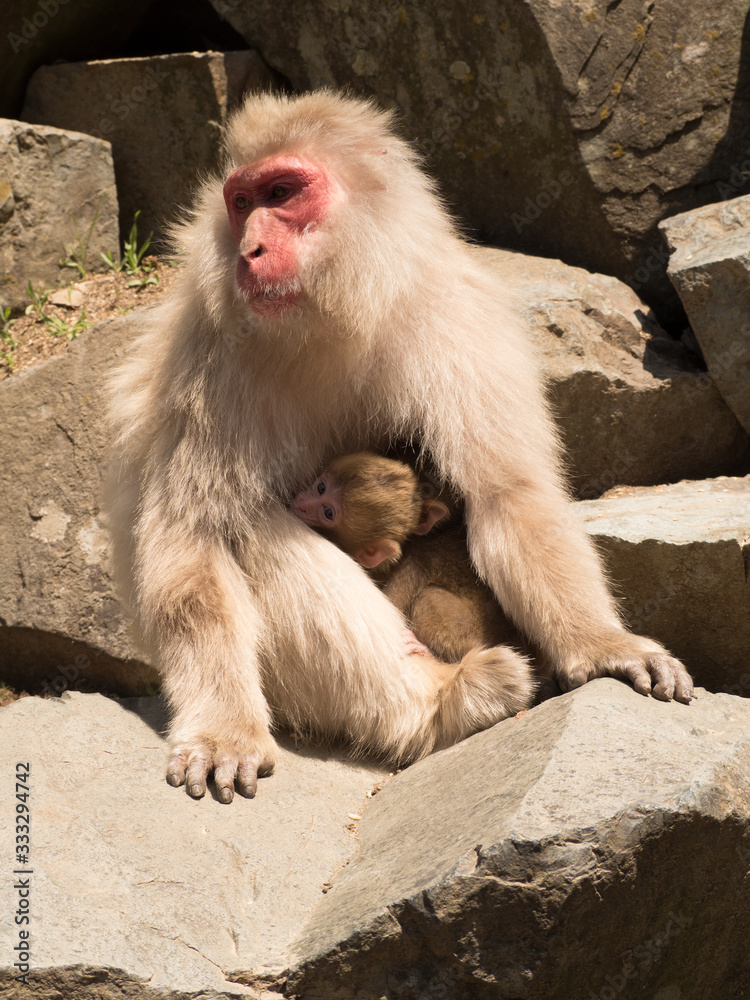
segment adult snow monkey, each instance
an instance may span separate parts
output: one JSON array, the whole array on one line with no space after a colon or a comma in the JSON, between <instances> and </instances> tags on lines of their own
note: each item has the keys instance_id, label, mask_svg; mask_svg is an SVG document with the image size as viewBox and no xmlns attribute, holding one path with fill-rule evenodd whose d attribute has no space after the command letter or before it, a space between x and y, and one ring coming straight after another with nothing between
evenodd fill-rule
<instances>
[{"instance_id":1,"label":"adult snow monkey","mask_svg":"<svg viewBox=\"0 0 750 1000\"><path fill-rule=\"evenodd\" d=\"M367 101L323 91L298 97L250 96L228 124L224 175L203 184L194 213L174 234L185 260L181 280L114 379L112 412L117 434L110 512L116 558L140 634L160 667L172 714L168 781L200 797L212 772L220 801L255 794L257 777L271 773L276 752L270 724L306 731L405 763L502 718L486 685L457 687L458 704L443 705L430 658L408 651L401 615L355 562L286 509L297 488L336 455L385 447L395 439L417 441L445 481L464 497L470 557L506 612L548 660L563 690L605 674L629 679L640 693L688 702L693 691L687 670L659 644L624 629L594 549L561 482L559 442L545 403L541 379L508 285L462 239L411 148L398 137L391 115Z\"/></svg>"}]
</instances>

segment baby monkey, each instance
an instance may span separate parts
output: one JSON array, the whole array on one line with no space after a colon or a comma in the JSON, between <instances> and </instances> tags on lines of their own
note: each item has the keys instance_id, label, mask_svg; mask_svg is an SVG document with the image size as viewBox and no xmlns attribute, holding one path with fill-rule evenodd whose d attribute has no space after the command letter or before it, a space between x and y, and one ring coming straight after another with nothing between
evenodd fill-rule
<instances>
[{"instance_id":1,"label":"baby monkey","mask_svg":"<svg viewBox=\"0 0 750 1000\"><path fill-rule=\"evenodd\" d=\"M528 659L511 647L522 644L521 636L503 613L490 589L479 580L469 561L465 531L454 510L439 497L426 497L416 471L403 462L365 451L334 459L310 486L293 500L292 511L311 527L323 533L368 570L408 622L417 643L410 643L410 652L432 653L442 664L446 683L491 684L496 689L501 678L508 716L531 706L536 686Z\"/></svg>"}]
</instances>

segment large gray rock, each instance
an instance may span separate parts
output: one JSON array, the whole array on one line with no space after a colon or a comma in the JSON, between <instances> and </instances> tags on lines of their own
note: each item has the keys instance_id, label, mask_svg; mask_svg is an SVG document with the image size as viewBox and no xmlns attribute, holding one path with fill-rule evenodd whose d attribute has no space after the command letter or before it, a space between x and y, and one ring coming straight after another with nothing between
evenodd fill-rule
<instances>
[{"instance_id":1,"label":"large gray rock","mask_svg":"<svg viewBox=\"0 0 750 1000\"><path fill-rule=\"evenodd\" d=\"M572 997L746 1000L750 963L746 943L750 929L750 701L701 691L690 706L656 702L613 680L600 680L497 725L394 776L370 801L365 796L385 772L327 753L282 751L276 775L261 782L256 800L221 805L209 795L197 802L165 783L160 707L154 700L120 703L78 694L58 702L27 699L1 711L0 794L12 804L16 763L31 762L32 994L106 1000L129 996L167 1000L237 995L243 983L293 996L334 1000L520 1000ZM0 929L6 968L0 972L0 991L9 988L17 929L7 920ZM0 887L3 913L14 913L19 899L10 877Z\"/></svg>"},{"instance_id":2,"label":"large gray rock","mask_svg":"<svg viewBox=\"0 0 750 1000\"><path fill-rule=\"evenodd\" d=\"M667 255L655 226L665 215L716 199L718 184L748 191L745 167L750 136L747 77L749 66L743 31L748 11L747 0L727 0L719 5L690 0L677 4L633 0L562 3L557 0L506 0L502 3L447 4L439 0L374 5L366 0L212 0L213 6L297 88L346 85L400 108L408 132L428 155L449 200L481 235L502 245L564 259L631 281L651 302L677 304L665 272Z\"/></svg>"},{"instance_id":3,"label":"large gray rock","mask_svg":"<svg viewBox=\"0 0 750 1000\"><path fill-rule=\"evenodd\" d=\"M662 222L660 228L665 235L671 252L668 273L680 296L714 382L745 429L750 430L750 195L677 215Z\"/></svg>"},{"instance_id":4,"label":"large gray rock","mask_svg":"<svg viewBox=\"0 0 750 1000\"><path fill-rule=\"evenodd\" d=\"M103 386L106 373L115 363L148 314L146 310L91 328L72 343L67 353L0 383L0 426L12 449L6 449L0 467L0 494L3 510L0 538L0 680L22 687L31 683L43 683L57 694L70 684L84 681L106 691L124 694L142 693L157 681L156 672L142 662L114 591L109 564L109 541L100 519L101 480L110 442L103 423Z\"/></svg>"},{"instance_id":5,"label":"large gray rock","mask_svg":"<svg viewBox=\"0 0 750 1000\"><path fill-rule=\"evenodd\" d=\"M359 851L338 877L295 944L296 964L288 975L287 990L330 1000L364 997L475 1000L547 1000L551 997L652 997L697 1000L708 995L735 1000L746 997L750 958L742 943L750 932L748 863L750 842L750 702L702 693L690 707L644 699L617 681L603 680L551 701L418 764L388 783L371 804L359 828Z\"/></svg>"},{"instance_id":6,"label":"large gray rock","mask_svg":"<svg viewBox=\"0 0 750 1000\"><path fill-rule=\"evenodd\" d=\"M229 110L246 90L269 88L275 79L255 52L243 51L226 53L210 52L61 64L41 67L29 82L22 116L29 120L85 132L111 141L120 202L121 231L127 235L137 210L142 211L137 223L141 241L152 229L160 240L165 234L165 223L174 219L176 208L189 204L199 176L219 166L221 129Z\"/></svg>"},{"instance_id":7,"label":"large gray rock","mask_svg":"<svg viewBox=\"0 0 750 1000\"><path fill-rule=\"evenodd\" d=\"M554 410L562 432L573 486L583 496L596 496L617 484L649 485L689 478L700 478L747 470L750 440L706 373L699 370L684 348L665 334L646 305L633 290L615 278L572 267L558 261L487 249L477 251L518 290L519 299L534 335L549 382Z\"/></svg>"},{"instance_id":8,"label":"large gray rock","mask_svg":"<svg viewBox=\"0 0 750 1000\"><path fill-rule=\"evenodd\" d=\"M616 488L601 499L579 505L588 530L603 553L629 625L637 632L657 638L681 658L699 683L717 691L726 691L750 697L750 587L747 580L750 563L750 477L735 479L727 478L646 488Z\"/></svg>"},{"instance_id":9,"label":"large gray rock","mask_svg":"<svg viewBox=\"0 0 750 1000\"><path fill-rule=\"evenodd\" d=\"M209 795L199 802L165 783L166 750L159 733L166 721L158 698L118 702L100 696L72 693L60 700L24 699L1 711L0 786L5 809L14 813L17 762L30 763L32 966L30 981L36 995L109 998L161 996L234 996L257 995L227 981L226 971L238 966L261 973L285 967L288 947L320 900L325 883L357 848L350 816L362 812L367 792L388 773L382 767L352 762L341 754L281 748L276 775L260 784L255 801L238 797L229 809ZM10 956L19 931L9 919L0 928L2 963L0 995L8 996ZM0 888L4 915L15 914L19 896L8 876Z\"/></svg>"},{"instance_id":10,"label":"large gray rock","mask_svg":"<svg viewBox=\"0 0 750 1000\"><path fill-rule=\"evenodd\" d=\"M18 310L30 302L26 291L29 280L37 288L55 288L78 272L61 268L60 263L67 258L70 248L79 249L78 236L85 246L85 265L92 271L105 269L99 253L109 251L116 255L119 249L118 202L110 143L79 132L0 119L0 305Z\"/></svg>"}]
</instances>

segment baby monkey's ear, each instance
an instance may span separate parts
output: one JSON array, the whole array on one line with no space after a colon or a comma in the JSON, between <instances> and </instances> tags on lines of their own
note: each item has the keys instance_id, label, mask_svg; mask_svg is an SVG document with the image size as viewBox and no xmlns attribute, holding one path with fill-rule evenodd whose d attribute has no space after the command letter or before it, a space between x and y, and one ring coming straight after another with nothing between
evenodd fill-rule
<instances>
[{"instance_id":1,"label":"baby monkey's ear","mask_svg":"<svg viewBox=\"0 0 750 1000\"><path fill-rule=\"evenodd\" d=\"M415 535L425 535L439 522L445 518L450 512L448 506L436 499L425 499L422 504L422 508L419 521L413 532Z\"/></svg>"},{"instance_id":2,"label":"baby monkey's ear","mask_svg":"<svg viewBox=\"0 0 750 1000\"><path fill-rule=\"evenodd\" d=\"M392 539L382 539L363 546L353 553L355 560L367 569L373 569L387 561L394 561L400 558L402 553L400 545Z\"/></svg>"}]
</instances>

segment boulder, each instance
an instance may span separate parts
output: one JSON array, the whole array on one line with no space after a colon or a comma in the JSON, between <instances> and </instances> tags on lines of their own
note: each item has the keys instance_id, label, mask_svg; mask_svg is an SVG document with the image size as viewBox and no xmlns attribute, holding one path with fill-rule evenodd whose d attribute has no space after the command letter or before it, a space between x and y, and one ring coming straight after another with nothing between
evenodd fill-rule
<instances>
[{"instance_id":1,"label":"boulder","mask_svg":"<svg viewBox=\"0 0 750 1000\"><path fill-rule=\"evenodd\" d=\"M750 240L750 195L677 215L662 222L660 228L666 237L671 254L668 273L679 294L713 381L745 429L750 432Z\"/></svg>"},{"instance_id":2,"label":"boulder","mask_svg":"<svg viewBox=\"0 0 750 1000\"><path fill-rule=\"evenodd\" d=\"M167 720L159 698L116 701L97 695L66 693L62 699L25 698L2 710L1 791L13 811L18 762L30 764L31 868L32 959L29 986L43 994L109 999L124 996L169 998L259 996L228 981L225 971L239 965L262 972L285 967L287 948L323 895L328 880L357 847L351 816L362 813L367 793L388 774L384 768L351 761L338 752L292 751L288 740L281 746L277 770L271 781L261 781L255 801L237 796L231 807L222 806L210 793L199 802L165 783L166 748L160 734ZM1 996L11 980L8 957L18 942L17 927L5 920L0 931L2 946ZM1 886L5 915L14 913L19 902L10 877Z\"/></svg>"},{"instance_id":3,"label":"boulder","mask_svg":"<svg viewBox=\"0 0 750 1000\"><path fill-rule=\"evenodd\" d=\"M407 131L425 153L450 202L482 237L500 245L562 259L622 278L637 287L648 301L668 309L679 305L666 276L667 254L656 228L659 219L696 205L750 190L746 168L750 136L747 46L743 42L747 0L731 0L709 7L701 0L657 4L636 0L560 4L559 0L513 0L469 6L436 0L407 4L392 0L376 6L366 0L333 0L325 4L295 0L212 0L213 6L297 88L346 85L400 109Z\"/></svg>"},{"instance_id":4,"label":"boulder","mask_svg":"<svg viewBox=\"0 0 750 1000\"><path fill-rule=\"evenodd\" d=\"M19 310L30 302L26 291L28 282L47 291L72 278L78 273L61 267L72 249L82 253L88 270L99 271L105 268L99 253L109 251L116 254L119 247L118 202L110 143L79 132L0 118L0 306Z\"/></svg>"},{"instance_id":5,"label":"boulder","mask_svg":"<svg viewBox=\"0 0 750 1000\"><path fill-rule=\"evenodd\" d=\"M750 697L750 587L747 580L750 563L750 476L681 483L650 488L615 488L600 499L579 504L587 528L602 551L617 592L621 595L624 615L632 630L658 639L683 660L699 684L716 691L725 691Z\"/></svg>"},{"instance_id":6,"label":"boulder","mask_svg":"<svg viewBox=\"0 0 750 1000\"><path fill-rule=\"evenodd\" d=\"M606 678L543 704L416 764L387 781L374 798L366 797L386 775L383 769L317 750L294 751L284 742L276 775L260 783L257 798L221 805L210 794L196 802L164 781L163 714L156 698L116 703L95 695L68 694L61 700L24 699L2 711L1 788L5 803L14 802L16 767L28 762L32 843L29 862L32 922L30 992L105 1000L127 995L162 1000L261 994L348 1000L472 1000L565 997L745 1000L750 967L746 943L750 928L750 701L701 691L690 707L643 698L622 683ZM5 967L0 972L0 992L13 990L11 960L19 929L7 920L0 929ZM5 913L16 913L20 892L9 877L0 888Z\"/></svg>"},{"instance_id":7,"label":"boulder","mask_svg":"<svg viewBox=\"0 0 750 1000\"><path fill-rule=\"evenodd\" d=\"M746 997L750 958L742 943L750 932L748 863L750 843L750 703L730 696L701 693L690 707L643 698L622 683L606 678L543 704L420 763L391 780L369 806L359 828L359 851L340 873L293 946L294 963L287 974L286 993L337 1000L386 996L390 1000L486 1000L547 1000L551 997L694 1000L710 995L735 1000Z\"/></svg>"},{"instance_id":8,"label":"boulder","mask_svg":"<svg viewBox=\"0 0 750 1000\"><path fill-rule=\"evenodd\" d=\"M117 0L5 0L0 6L0 36L3 46L3 57L0 61L0 116L15 117L20 110L27 81L32 72L43 63L61 59L72 60L91 58L103 50L117 51L130 35L139 19L150 5L152 0L133 0L126 5Z\"/></svg>"},{"instance_id":9,"label":"boulder","mask_svg":"<svg viewBox=\"0 0 750 1000\"><path fill-rule=\"evenodd\" d=\"M220 164L221 128L229 111L246 89L270 88L275 79L254 51L193 53L42 66L29 81L23 113L26 120L79 130L109 141L112 146L120 205L121 232L128 234L137 210L139 243L153 230L157 238L157 249L163 249L166 226L190 201L200 175L215 169Z\"/></svg>"},{"instance_id":10,"label":"boulder","mask_svg":"<svg viewBox=\"0 0 750 1000\"><path fill-rule=\"evenodd\" d=\"M156 672L142 661L114 591L109 562L109 541L100 519L100 488L109 442L102 418L104 378L149 313L145 310L90 328L70 345L68 352L0 383L0 422L7 440L13 443L0 464L0 494L4 502L3 529L0 533L0 679L14 685L41 684L58 694L70 684L83 682L108 692L140 695L157 682Z\"/></svg>"},{"instance_id":11,"label":"boulder","mask_svg":"<svg viewBox=\"0 0 750 1000\"><path fill-rule=\"evenodd\" d=\"M552 404L563 436L572 486L583 497L597 496L616 484L646 485L748 471L749 438L706 373L699 369L686 349L666 335L647 306L632 289L615 278L575 268L558 261L485 248L477 251L513 285L536 342L548 380Z\"/></svg>"}]
</instances>

